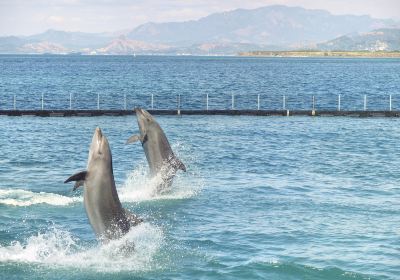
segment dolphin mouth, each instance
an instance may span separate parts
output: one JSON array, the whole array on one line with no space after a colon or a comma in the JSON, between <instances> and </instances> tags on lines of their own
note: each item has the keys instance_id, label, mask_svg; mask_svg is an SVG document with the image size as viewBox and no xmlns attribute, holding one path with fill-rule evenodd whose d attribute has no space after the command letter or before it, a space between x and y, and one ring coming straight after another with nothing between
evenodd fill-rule
<instances>
[{"instance_id":1,"label":"dolphin mouth","mask_svg":"<svg viewBox=\"0 0 400 280\"><path fill-rule=\"evenodd\" d=\"M139 108L135 108L135 111L138 118L145 118L149 120L153 119L152 115L150 113L143 109L138 107Z\"/></svg>"},{"instance_id":2,"label":"dolphin mouth","mask_svg":"<svg viewBox=\"0 0 400 280\"><path fill-rule=\"evenodd\" d=\"M137 116L142 115L144 115L144 113L143 109L142 109L138 107L139 108L135 108L135 112Z\"/></svg>"},{"instance_id":3,"label":"dolphin mouth","mask_svg":"<svg viewBox=\"0 0 400 280\"><path fill-rule=\"evenodd\" d=\"M103 135L101 130L98 126L95 131L96 139L97 141L97 143L100 147L101 141L102 143Z\"/></svg>"}]
</instances>

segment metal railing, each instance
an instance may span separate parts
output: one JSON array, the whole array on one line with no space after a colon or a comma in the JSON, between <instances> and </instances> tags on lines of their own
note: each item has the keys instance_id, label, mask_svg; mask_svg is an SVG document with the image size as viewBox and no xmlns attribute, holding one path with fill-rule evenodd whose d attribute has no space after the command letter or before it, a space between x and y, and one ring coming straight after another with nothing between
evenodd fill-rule
<instances>
[{"instance_id":1,"label":"metal railing","mask_svg":"<svg viewBox=\"0 0 400 280\"><path fill-rule=\"evenodd\" d=\"M222 94L178 94L172 97L160 94L103 94L99 93L95 94L79 94L69 93L67 97L56 95L47 95L43 93L40 94L21 97L17 95L6 95L0 96L0 110L130 110L136 107L142 107L147 109L166 110L283 110L325 110L348 111L354 110L361 111L391 111L400 109L400 95L392 95L394 94L368 96L365 94L352 96L339 94L337 95L284 95L242 94L238 93Z\"/></svg>"}]
</instances>

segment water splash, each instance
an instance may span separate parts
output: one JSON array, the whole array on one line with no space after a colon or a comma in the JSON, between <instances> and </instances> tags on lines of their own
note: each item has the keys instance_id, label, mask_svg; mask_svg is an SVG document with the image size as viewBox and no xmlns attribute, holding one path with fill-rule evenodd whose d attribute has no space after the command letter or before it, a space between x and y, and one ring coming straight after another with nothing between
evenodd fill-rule
<instances>
[{"instance_id":1,"label":"water splash","mask_svg":"<svg viewBox=\"0 0 400 280\"><path fill-rule=\"evenodd\" d=\"M82 201L82 197L70 197L57 194L53 193L39 192L40 193L19 189L5 189L0 191L0 204L10 205L15 206L29 206L37 204L46 204L58 206L65 206Z\"/></svg>"},{"instance_id":2,"label":"water splash","mask_svg":"<svg viewBox=\"0 0 400 280\"><path fill-rule=\"evenodd\" d=\"M189 183L186 178L177 174L174 179L172 187L169 192L158 193L157 189L162 181L161 175L152 178L150 177L146 168L142 165L131 172L122 186L118 190L119 196L122 202L134 202L150 200L167 199L182 199L191 197L195 195L200 187Z\"/></svg>"},{"instance_id":3,"label":"water splash","mask_svg":"<svg viewBox=\"0 0 400 280\"><path fill-rule=\"evenodd\" d=\"M128 175L126 180L118 189L119 196L122 202L134 202L150 200L177 199L183 199L195 196L203 187L204 183L197 169L189 165L196 160L193 155L185 156L191 154L184 145L177 143L172 147L175 152L177 157L181 159L187 167L187 172L185 173L179 170L178 171L173 179L172 185L169 190L159 193L157 190L158 186L162 183L163 178L160 176L151 177L149 173L147 162L140 162L132 172Z\"/></svg>"},{"instance_id":4,"label":"water splash","mask_svg":"<svg viewBox=\"0 0 400 280\"><path fill-rule=\"evenodd\" d=\"M104 245L96 245L92 247L86 247L76 238L69 232L61 229L53 228L46 231L30 237L24 242L14 241L8 246L0 246L0 263L7 262L26 263L83 269L88 269L103 272L138 271L148 271L158 267L158 265L154 260L164 241L164 234L161 229L148 223L144 223L131 229L128 233L118 240L113 240ZM131 244L134 244L134 250L127 250L127 244L132 248Z\"/></svg>"}]
</instances>

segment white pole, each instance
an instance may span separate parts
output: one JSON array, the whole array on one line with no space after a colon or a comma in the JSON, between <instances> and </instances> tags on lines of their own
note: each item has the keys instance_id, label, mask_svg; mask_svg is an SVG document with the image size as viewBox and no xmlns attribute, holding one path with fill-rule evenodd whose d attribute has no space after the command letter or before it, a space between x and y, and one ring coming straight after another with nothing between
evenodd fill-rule
<instances>
[{"instance_id":1,"label":"white pole","mask_svg":"<svg viewBox=\"0 0 400 280\"><path fill-rule=\"evenodd\" d=\"M342 110L341 109L341 96L339 93L338 98L338 111Z\"/></svg>"},{"instance_id":2,"label":"white pole","mask_svg":"<svg viewBox=\"0 0 400 280\"><path fill-rule=\"evenodd\" d=\"M391 112L392 110L392 96L390 93L389 100L389 108Z\"/></svg>"},{"instance_id":3,"label":"white pole","mask_svg":"<svg viewBox=\"0 0 400 280\"><path fill-rule=\"evenodd\" d=\"M230 109L234 110L234 95L232 92L232 108Z\"/></svg>"},{"instance_id":4,"label":"white pole","mask_svg":"<svg viewBox=\"0 0 400 280\"><path fill-rule=\"evenodd\" d=\"M151 108L153 111L154 107L154 96L155 95L151 94Z\"/></svg>"},{"instance_id":5,"label":"white pole","mask_svg":"<svg viewBox=\"0 0 400 280\"><path fill-rule=\"evenodd\" d=\"M207 92L206 97L206 109L208 112L209 108L209 96Z\"/></svg>"},{"instance_id":6,"label":"white pole","mask_svg":"<svg viewBox=\"0 0 400 280\"><path fill-rule=\"evenodd\" d=\"M97 99L97 110L101 109L100 108L100 95L98 92Z\"/></svg>"},{"instance_id":7,"label":"white pole","mask_svg":"<svg viewBox=\"0 0 400 280\"><path fill-rule=\"evenodd\" d=\"M314 112L315 108L315 96L312 96L312 109Z\"/></svg>"},{"instance_id":8,"label":"white pole","mask_svg":"<svg viewBox=\"0 0 400 280\"><path fill-rule=\"evenodd\" d=\"M367 107L367 97L368 96L364 95L364 111L366 111Z\"/></svg>"},{"instance_id":9,"label":"white pole","mask_svg":"<svg viewBox=\"0 0 400 280\"><path fill-rule=\"evenodd\" d=\"M44 110L44 95L42 92L41 105L41 110Z\"/></svg>"},{"instance_id":10,"label":"white pole","mask_svg":"<svg viewBox=\"0 0 400 280\"><path fill-rule=\"evenodd\" d=\"M70 93L70 104L69 109L72 110L72 93Z\"/></svg>"},{"instance_id":11,"label":"white pole","mask_svg":"<svg viewBox=\"0 0 400 280\"><path fill-rule=\"evenodd\" d=\"M16 95L14 95L13 104L14 110L16 110Z\"/></svg>"},{"instance_id":12,"label":"white pole","mask_svg":"<svg viewBox=\"0 0 400 280\"><path fill-rule=\"evenodd\" d=\"M284 94L283 96L283 110L287 109L286 108L286 98Z\"/></svg>"},{"instance_id":13,"label":"white pole","mask_svg":"<svg viewBox=\"0 0 400 280\"><path fill-rule=\"evenodd\" d=\"M124 110L127 110L127 101L126 92L124 95Z\"/></svg>"},{"instance_id":14,"label":"white pole","mask_svg":"<svg viewBox=\"0 0 400 280\"><path fill-rule=\"evenodd\" d=\"M257 110L260 110L260 94L258 94L257 99Z\"/></svg>"}]
</instances>

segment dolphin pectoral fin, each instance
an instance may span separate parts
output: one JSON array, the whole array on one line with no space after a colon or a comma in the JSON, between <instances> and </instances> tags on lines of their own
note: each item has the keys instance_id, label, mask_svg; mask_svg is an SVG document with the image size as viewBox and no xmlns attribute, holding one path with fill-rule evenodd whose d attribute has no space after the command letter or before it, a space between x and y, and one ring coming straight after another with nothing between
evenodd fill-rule
<instances>
[{"instance_id":1,"label":"dolphin pectoral fin","mask_svg":"<svg viewBox=\"0 0 400 280\"><path fill-rule=\"evenodd\" d=\"M75 185L74 183L73 191L74 191L81 186L85 185L84 184L84 180L78 180L80 181L76 181Z\"/></svg>"},{"instance_id":2,"label":"dolphin pectoral fin","mask_svg":"<svg viewBox=\"0 0 400 280\"><path fill-rule=\"evenodd\" d=\"M129 144L134 143L140 140L141 142L141 136L139 135L134 135L130 137L126 142L126 144Z\"/></svg>"},{"instance_id":3,"label":"dolphin pectoral fin","mask_svg":"<svg viewBox=\"0 0 400 280\"><path fill-rule=\"evenodd\" d=\"M87 175L87 171L83 171L79 172L71 176L65 181L63 182L66 183L73 181L77 181L77 184L76 182L75 186L77 185L79 181L84 181ZM78 186L79 188L79 185Z\"/></svg>"},{"instance_id":4,"label":"dolphin pectoral fin","mask_svg":"<svg viewBox=\"0 0 400 280\"><path fill-rule=\"evenodd\" d=\"M135 226L141 223L142 221L143 223L143 219L138 217L138 216L132 213L128 210L127 209L123 209L124 211L125 216L127 220L128 220L131 225L131 226Z\"/></svg>"},{"instance_id":5,"label":"dolphin pectoral fin","mask_svg":"<svg viewBox=\"0 0 400 280\"><path fill-rule=\"evenodd\" d=\"M183 171L186 172L186 168L184 164L177 158L175 156L174 165L176 169L179 169Z\"/></svg>"}]
</instances>

